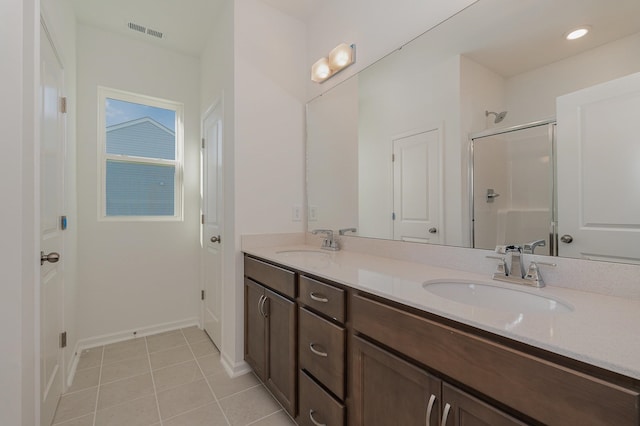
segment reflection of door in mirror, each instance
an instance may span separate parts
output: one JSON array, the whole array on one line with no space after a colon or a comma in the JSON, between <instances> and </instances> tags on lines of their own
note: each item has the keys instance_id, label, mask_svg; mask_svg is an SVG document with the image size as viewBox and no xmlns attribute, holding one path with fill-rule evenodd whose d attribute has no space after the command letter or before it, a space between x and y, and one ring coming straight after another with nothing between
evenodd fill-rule
<instances>
[{"instance_id":1,"label":"reflection of door in mirror","mask_svg":"<svg viewBox=\"0 0 640 426\"><path fill-rule=\"evenodd\" d=\"M477 248L494 249L496 245L513 244L521 246L534 241L542 240L546 243L535 248L535 254L549 255L554 253L553 222L553 131L549 122L544 122L532 127L527 125L514 127L512 131L501 131L497 134L486 133L472 137L473 151L473 246Z\"/></svg>"},{"instance_id":2,"label":"reflection of door in mirror","mask_svg":"<svg viewBox=\"0 0 640 426\"><path fill-rule=\"evenodd\" d=\"M439 129L431 130L399 138L393 140L393 198L394 202L393 225L394 239L411 242L433 243L438 244L441 240L440 208L442 204L440 199L441 195L439 156Z\"/></svg>"},{"instance_id":3,"label":"reflection of door in mirror","mask_svg":"<svg viewBox=\"0 0 640 426\"><path fill-rule=\"evenodd\" d=\"M637 115L640 110L640 72L591 87L557 98L558 121L558 149L557 153L558 181L559 232L561 236L558 249L560 255L588 259L640 264L640 145L637 138L640 133L640 122Z\"/></svg>"}]
</instances>

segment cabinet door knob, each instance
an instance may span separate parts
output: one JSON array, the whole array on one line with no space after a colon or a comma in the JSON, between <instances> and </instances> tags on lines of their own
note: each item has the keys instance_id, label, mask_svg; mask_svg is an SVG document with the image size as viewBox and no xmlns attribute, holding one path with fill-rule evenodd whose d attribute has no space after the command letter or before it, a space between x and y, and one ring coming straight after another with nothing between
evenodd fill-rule
<instances>
[{"instance_id":1,"label":"cabinet door knob","mask_svg":"<svg viewBox=\"0 0 640 426\"><path fill-rule=\"evenodd\" d=\"M320 294L319 294L312 292L310 294L310 298L315 301L324 303L328 303L329 301L329 299Z\"/></svg>"},{"instance_id":2,"label":"cabinet door knob","mask_svg":"<svg viewBox=\"0 0 640 426\"><path fill-rule=\"evenodd\" d=\"M315 426L326 426L326 424L317 422L314 418L313 415L315 412L313 409L310 409L309 412L309 417L312 422Z\"/></svg>"},{"instance_id":3,"label":"cabinet door knob","mask_svg":"<svg viewBox=\"0 0 640 426\"><path fill-rule=\"evenodd\" d=\"M433 393L430 397L426 413L426 426L430 426L431 422L430 421L433 408L434 404L436 400L436 397Z\"/></svg>"},{"instance_id":4,"label":"cabinet door knob","mask_svg":"<svg viewBox=\"0 0 640 426\"><path fill-rule=\"evenodd\" d=\"M441 425L439 426L446 426L446 424L448 419L449 411L450 413L451 405L448 403L446 403L445 406L443 413L443 415L441 421Z\"/></svg>"},{"instance_id":5,"label":"cabinet door knob","mask_svg":"<svg viewBox=\"0 0 640 426\"><path fill-rule=\"evenodd\" d=\"M428 231L429 233L433 234L437 233L437 228L433 227L431 228L429 228Z\"/></svg>"},{"instance_id":6,"label":"cabinet door knob","mask_svg":"<svg viewBox=\"0 0 640 426\"><path fill-rule=\"evenodd\" d=\"M314 348L315 343L310 343L309 346L310 350L316 355L320 356L321 357L327 357L328 355L328 353L320 351Z\"/></svg>"}]
</instances>

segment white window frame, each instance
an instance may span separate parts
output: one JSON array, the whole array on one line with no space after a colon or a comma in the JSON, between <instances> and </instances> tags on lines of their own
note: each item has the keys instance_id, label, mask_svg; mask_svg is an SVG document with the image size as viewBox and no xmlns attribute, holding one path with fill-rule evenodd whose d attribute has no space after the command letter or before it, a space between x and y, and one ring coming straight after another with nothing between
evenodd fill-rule
<instances>
[{"instance_id":1,"label":"white window frame","mask_svg":"<svg viewBox=\"0 0 640 426\"><path fill-rule=\"evenodd\" d=\"M183 177L184 161L184 104L177 102L99 86L98 91L98 136L97 141L98 173L98 220L113 222L154 222L183 221L184 215L184 181ZM174 111L176 118L175 132L176 142L175 160L158 159L154 158L111 154L106 153L106 99L113 99L156 107ZM106 216L106 165L108 160L123 162L154 165L171 165L175 167L174 190L174 215L134 216Z\"/></svg>"}]
</instances>

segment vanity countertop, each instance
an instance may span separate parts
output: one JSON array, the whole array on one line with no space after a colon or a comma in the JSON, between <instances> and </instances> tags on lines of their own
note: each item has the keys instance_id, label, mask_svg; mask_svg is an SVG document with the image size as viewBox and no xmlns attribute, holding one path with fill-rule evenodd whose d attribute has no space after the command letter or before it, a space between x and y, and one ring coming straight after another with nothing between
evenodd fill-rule
<instances>
[{"instance_id":1,"label":"vanity countertop","mask_svg":"<svg viewBox=\"0 0 640 426\"><path fill-rule=\"evenodd\" d=\"M314 246L301 245L297 246L278 246L244 249L245 253L252 255L391 300L502 336L640 380L640 300L609 296L558 287L547 286L539 289L494 281L488 276L343 250L338 252L322 251ZM442 298L424 290L423 285L426 281L439 279L471 281L493 285L546 296L567 303L573 307L573 311L565 313L531 312L522 313L477 307Z\"/></svg>"}]
</instances>

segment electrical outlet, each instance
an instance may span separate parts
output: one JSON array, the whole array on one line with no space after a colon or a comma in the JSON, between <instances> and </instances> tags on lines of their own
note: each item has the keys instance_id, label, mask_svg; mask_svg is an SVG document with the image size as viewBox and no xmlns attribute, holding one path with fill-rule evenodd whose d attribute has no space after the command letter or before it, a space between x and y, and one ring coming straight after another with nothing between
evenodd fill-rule
<instances>
[{"instance_id":1,"label":"electrical outlet","mask_svg":"<svg viewBox=\"0 0 640 426\"><path fill-rule=\"evenodd\" d=\"M292 209L292 221L296 222L300 222L302 219L302 207L298 205L294 205Z\"/></svg>"},{"instance_id":2,"label":"electrical outlet","mask_svg":"<svg viewBox=\"0 0 640 426\"><path fill-rule=\"evenodd\" d=\"M318 219L318 207L316 206L309 206L309 212L308 217L310 222L319 220Z\"/></svg>"}]
</instances>

